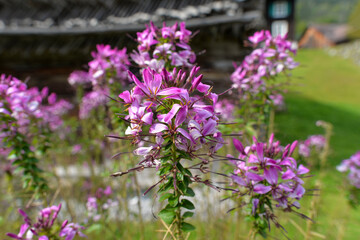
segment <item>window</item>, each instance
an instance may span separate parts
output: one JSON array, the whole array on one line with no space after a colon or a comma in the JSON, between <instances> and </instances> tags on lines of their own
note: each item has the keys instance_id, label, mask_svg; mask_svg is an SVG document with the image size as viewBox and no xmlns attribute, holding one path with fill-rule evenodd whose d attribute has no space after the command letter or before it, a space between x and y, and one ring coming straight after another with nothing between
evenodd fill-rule
<instances>
[{"instance_id":1,"label":"window","mask_svg":"<svg viewBox=\"0 0 360 240\"><path fill-rule=\"evenodd\" d=\"M271 32L274 37L278 36L279 35L284 36L287 32L288 34L289 27L288 22L284 20L277 20L279 21L274 21L271 25Z\"/></svg>"},{"instance_id":2,"label":"window","mask_svg":"<svg viewBox=\"0 0 360 240\"><path fill-rule=\"evenodd\" d=\"M270 16L271 15L274 18L284 18L288 17L290 13L289 12L289 3L286 1L274 1L272 4L271 8L270 6L271 12Z\"/></svg>"}]
</instances>

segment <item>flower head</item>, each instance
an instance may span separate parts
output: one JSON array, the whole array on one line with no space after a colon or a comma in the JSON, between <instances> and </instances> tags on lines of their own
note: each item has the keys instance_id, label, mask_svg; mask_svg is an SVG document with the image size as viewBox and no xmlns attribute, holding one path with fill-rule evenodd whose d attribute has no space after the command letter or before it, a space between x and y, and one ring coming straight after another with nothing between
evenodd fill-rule
<instances>
[{"instance_id":1,"label":"flower head","mask_svg":"<svg viewBox=\"0 0 360 240\"><path fill-rule=\"evenodd\" d=\"M355 187L360 189L360 151L358 151L348 159L343 160L341 164L337 166L337 170L341 172L349 172L348 177L350 184L354 186Z\"/></svg>"},{"instance_id":2,"label":"flower head","mask_svg":"<svg viewBox=\"0 0 360 240\"><path fill-rule=\"evenodd\" d=\"M297 140L292 144L282 148L278 142L273 142L273 134L267 143L262 143L254 139L254 144L250 146L244 147L239 140L234 139L234 146L240 153L237 159L229 155L230 160L235 166L234 172L231 177L236 185L239 187L237 194L249 196L251 201L244 203L252 205L252 214L255 216L267 215L266 219L270 219L273 214L273 206L290 212L294 208L299 208L300 204L298 202L305 194L304 182L301 178L310 171L302 165L298 165L295 159L291 156L297 144Z\"/></svg>"},{"instance_id":3,"label":"flower head","mask_svg":"<svg viewBox=\"0 0 360 240\"><path fill-rule=\"evenodd\" d=\"M142 68L149 68L159 73L165 68L171 71L174 67L191 68L194 64L197 57L188 44L191 38L191 31L187 30L184 22L170 26L168 26L164 23L161 28L156 27L151 21L150 24L146 25L146 29L142 32L137 33L138 50L134 51L130 55L134 62L138 64Z\"/></svg>"}]
</instances>

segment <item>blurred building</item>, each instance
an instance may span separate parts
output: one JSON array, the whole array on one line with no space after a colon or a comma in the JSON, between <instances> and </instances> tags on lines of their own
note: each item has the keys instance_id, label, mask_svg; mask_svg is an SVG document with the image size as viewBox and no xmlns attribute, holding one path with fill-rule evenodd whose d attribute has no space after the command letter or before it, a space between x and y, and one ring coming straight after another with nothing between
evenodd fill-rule
<instances>
[{"instance_id":1,"label":"blurred building","mask_svg":"<svg viewBox=\"0 0 360 240\"><path fill-rule=\"evenodd\" d=\"M267 25L267 29L269 29L273 36L282 35L288 34L288 38L294 40L295 36L295 0L266 0L265 14Z\"/></svg>"},{"instance_id":2,"label":"blurred building","mask_svg":"<svg viewBox=\"0 0 360 240\"><path fill-rule=\"evenodd\" d=\"M267 26L264 15L266 0L161 0L155 1L145 0L1 0L0 5L0 71L22 78L29 76L39 85L52 84L54 90L68 90L64 88L64 80L72 70L84 67L90 58L90 52L100 43L131 49L136 48L136 43L130 36L135 36L135 32L144 29L144 24L152 21L159 26L164 20L169 24L179 21L185 21L188 28L194 31L200 30L194 39L192 45L196 53L204 53L199 55L198 60L203 69L214 69L218 71L210 76L214 81L223 77L223 72L232 70L232 61L239 61L245 53L243 47L243 39L253 32Z\"/></svg>"},{"instance_id":3,"label":"blurred building","mask_svg":"<svg viewBox=\"0 0 360 240\"><path fill-rule=\"evenodd\" d=\"M301 37L299 41L299 47L308 48L321 48L334 46L338 44L346 42L350 39L348 37L348 33L349 27L345 24L315 24L309 26L304 32Z\"/></svg>"}]
</instances>

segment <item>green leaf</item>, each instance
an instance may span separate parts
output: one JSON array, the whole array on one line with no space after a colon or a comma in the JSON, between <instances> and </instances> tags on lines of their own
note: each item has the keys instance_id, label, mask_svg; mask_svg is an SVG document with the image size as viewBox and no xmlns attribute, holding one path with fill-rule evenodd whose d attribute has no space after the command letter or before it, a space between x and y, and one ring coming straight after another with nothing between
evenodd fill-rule
<instances>
[{"instance_id":1,"label":"green leaf","mask_svg":"<svg viewBox=\"0 0 360 240\"><path fill-rule=\"evenodd\" d=\"M184 183L186 186L187 189L188 187L191 182L191 180L189 176L184 176Z\"/></svg>"},{"instance_id":2,"label":"green leaf","mask_svg":"<svg viewBox=\"0 0 360 240\"><path fill-rule=\"evenodd\" d=\"M180 172L184 175L186 175L187 174L183 166L178 162L176 165L176 166Z\"/></svg>"},{"instance_id":3,"label":"green leaf","mask_svg":"<svg viewBox=\"0 0 360 240\"><path fill-rule=\"evenodd\" d=\"M177 173L176 177L178 181L183 181L184 180L184 176L181 172L177 172Z\"/></svg>"},{"instance_id":4,"label":"green leaf","mask_svg":"<svg viewBox=\"0 0 360 240\"><path fill-rule=\"evenodd\" d=\"M181 158L189 160L193 160L189 154L183 151L181 151L179 155Z\"/></svg>"},{"instance_id":5,"label":"green leaf","mask_svg":"<svg viewBox=\"0 0 360 240\"><path fill-rule=\"evenodd\" d=\"M190 201L186 199L182 199L181 204L181 206L187 209L191 210L195 209L195 208L194 204Z\"/></svg>"},{"instance_id":6,"label":"green leaf","mask_svg":"<svg viewBox=\"0 0 360 240\"><path fill-rule=\"evenodd\" d=\"M187 190L187 186L183 183L185 182L178 182L177 187L182 191L180 192L185 193Z\"/></svg>"},{"instance_id":7,"label":"green leaf","mask_svg":"<svg viewBox=\"0 0 360 240\"><path fill-rule=\"evenodd\" d=\"M167 184L166 182L162 190L161 191L165 192L169 190L169 189L173 187L173 179L171 176L168 180Z\"/></svg>"},{"instance_id":8,"label":"green leaf","mask_svg":"<svg viewBox=\"0 0 360 240\"><path fill-rule=\"evenodd\" d=\"M164 201L164 200L169 198L170 197L174 195L170 193L164 193L159 199L160 202Z\"/></svg>"},{"instance_id":9,"label":"green leaf","mask_svg":"<svg viewBox=\"0 0 360 240\"><path fill-rule=\"evenodd\" d=\"M172 207L176 207L178 205L179 201L179 199L177 197L173 196L169 198L168 201L169 205Z\"/></svg>"},{"instance_id":10,"label":"green leaf","mask_svg":"<svg viewBox=\"0 0 360 240\"><path fill-rule=\"evenodd\" d=\"M97 224L93 224L84 231L88 234L94 232L95 232L99 233L103 227L102 224L96 223Z\"/></svg>"},{"instance_id":11,"label":"green leaf","mask_svg":"<svg viewBox=\"0 0 360 240\"><path fill-rule=\"evenodd\" d=\"M181 230L185 232L195 231L193 230L197 229L192 225L188 223L184 222L183 222L181 226Z\"/></svg>"},{"instance_id":12,"label":"green leaf","mask_svg":"<svg viewBox=\"0 0 360 240\"><path fill-rule=\"evenodd\" d=\"M165 164L164 164L162 168L159 170L158 175L161 176L166 174L172 169L172 165L167 163Z\"/></svg>"},{"instance_id":13,"label":"green leaf","mask_svg":"<svg viewBox=\"0 0 360 240\"><path fill-rule=\"evenodd\" d=\"M176 216L175 210L177 209L175 208L166 208L162 210L161 210L158 215L165 223L170 224L173 222Z\"/></svg>"},{"instance_id":14,"label":"green leaf","mask_svg":"<svg viewBox=\"0 0 360 240\"><path fill-rule=\"evenodd\" d=\"M164 148L165 150L169 150L172 145L172 141L168 141L168 143L166 144Z\"/></svg>"},{"instance_id":15,"label":"green leaf","mask_svg":"<svg viewBox=\"0 0 360 240\"><path fill-rule=\"evenodd\" d=\"M188 211L184 213L182 217L185 219L186 218L192 217L194 214L194 212L190 212Z\"/></svg>"},{"instance_id":16,"label":"green leaf","mask_svg":"<svg viewBox=\"0 0 360 240\"><path fill-rule=\"evenodd\" d=\"M190 188L188 188L185 194L185 196L194 197L195 195L194 191Z\"/></svg>"}]
</instances>

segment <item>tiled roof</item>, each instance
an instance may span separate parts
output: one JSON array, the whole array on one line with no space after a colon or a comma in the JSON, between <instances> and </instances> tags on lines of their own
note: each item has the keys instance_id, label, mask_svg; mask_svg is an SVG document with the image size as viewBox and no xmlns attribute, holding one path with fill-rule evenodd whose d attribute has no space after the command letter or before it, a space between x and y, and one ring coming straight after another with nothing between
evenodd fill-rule
<instances>
[{"instance_id":1,"label":"tiled roof","mask_svg":"<svg viewBox=\"0 0 360 240\"><path fill-rule=\"evenodd\" d=\"M120 31L125 29L125 31L150 21L156 22L169 21L179 21L202 18L210 16L226 16L228 20L244 17L244 6L250 2L255 1L233 0L166 0L0 0L0 34L25 34L32 33L39 34L43 33L47 34L62 33L109 31Z\"/></svg>"},{"instance_id":2,"label":"tiled roof","mask_svg":"<svg viewBox=\"0 0 360 240\"><path fill-rule=\"evenodd\" d=\"M347 36L349 27L345 24L314 24L309 26L312 27L316 29L320 32L328 39L334 43L338 43L347 40L348 38Z\"/></svg>"}]
</instances>

